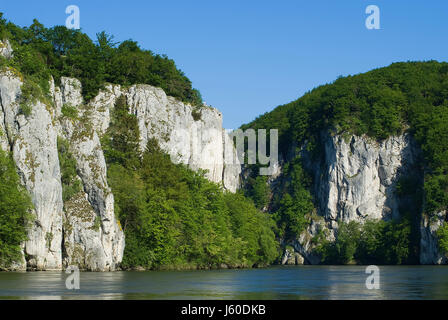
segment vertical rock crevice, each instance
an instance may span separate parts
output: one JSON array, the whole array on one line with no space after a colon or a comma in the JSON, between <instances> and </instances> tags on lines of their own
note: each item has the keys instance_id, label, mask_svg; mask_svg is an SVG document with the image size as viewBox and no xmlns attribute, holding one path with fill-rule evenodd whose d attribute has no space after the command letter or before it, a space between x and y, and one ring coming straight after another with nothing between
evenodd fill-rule
<instances>
[{"instance_id":1,"label":"vertical rock crevice","mask_svg":"<svg viewBox=\"0 0 448 320\"><path fill-rule=\"evenodd\" d=\"M311 225L300 235L293 245L296 251L304 256L305 262L313 264L319 263L319 258L313 252L314 246L312 240L320 231L326 230L326 240L333 241L337 233L338 222L345 222L356 221L362 223L369 219L378 220L386 220L397 219L406 214L411 214L415 218L413 222L416 226L420 224L422 205L419 200L423 186L422 152L410 134L406 133L392 137L380 142L372 140L368 137L333 135L324 131L321 135L321 141L324 151L319 162L314 161L304 147L301 151L305 166L313 176L314 184L314 194L319 215L312 219ZM428 223L423 220L421 224L421 234L422 240L421 251L430 256L421 259L438 263L442 260L437 258L435 245L437 241L434 230L428 231ZM410 190L397 189L399 184L411 178Z\"/></svg>"}]
</instances>

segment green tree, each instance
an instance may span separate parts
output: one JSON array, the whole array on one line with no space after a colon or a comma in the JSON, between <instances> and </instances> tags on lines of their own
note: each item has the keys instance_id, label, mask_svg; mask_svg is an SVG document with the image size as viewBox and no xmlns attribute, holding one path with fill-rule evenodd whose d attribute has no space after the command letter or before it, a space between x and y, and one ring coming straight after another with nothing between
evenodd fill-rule
<instances>
[{"instance_id":1,"label":"green tree","mask_svg":"<svg viewBox=\"0 0 448 320\"><path fill-rule=\"evenodd\" d=\"M4 152L0 150L0 269L9 267L14 262L19 262L21 255L21 245L27 238L27 229L32 218L30 212L32 208L32 204L29 196L25 189L20 184L19 178L13 160Z\"/></svg>"},{"instance_id":2,"label":"green tree","mask_svg":"<svg viewBox=\"0 0 448 320\"><path fill-rule=\"evenodd\" d=\"M437 231L438 245L441 252L446 256L448 256L448 223L444 222L443 224Z\"/></svg>"},{"instance_id":3,"label":"green tree","mask_svg":"<svg viewBox=\"0 0 448 320\"><path fill-rule=\"evenodd\" d=\"M276 206L278 209L274 214L274 218L279 228L279 236L287 240L291 240L299 236L302 231L304 231L308 223L307 215L312 213L314 209L313 199L309 188L311 183L310 178L302 168L301 159L300 157L294 160L285 167L285 179L286 183L284 187L284 192L281 199Z\"/></svg>"},{"instance_id":4,"label":"green tree","mask_svg":"<svg viewBox=\"0 0 448 320\"><path fill-rule=\"evenodd\" d=\"M139 167L140 159L139 143L140 139L137 117L134 115L129 113L129 107L126 102L126 98L123 94L117 100L114 108L112 112L112 118L111 123L105 135L102 140L106 157L109 163L117 163L129 169L135 169Z\"/></svg>"},{"instance_id":5,"label":"green tree","mask_svg":"<svg viewBox=\"0 0 448 320\"><path fill-rule=\"evenodd\" d=\"M257 208L262 209L268 204L270 191L267 182L267 177L265 176L257 176L254 181L252 186L251 195L250 195L254 202Z\"/></svg>"},{"instance_id":6,"label":"green tree","mask_svg":"<svg viewBox=\"0 0 448 320\"><path fill-rule=\"evenodd\" d=\"M76 160L72 154L69 150L69 143L65 140L59 137L58 138L57 142L58 150L58 156L61 169L62 195L64 202L69 200L80 191L82 190L81 183L77 175Z\"/></svg>"}]
</instances>

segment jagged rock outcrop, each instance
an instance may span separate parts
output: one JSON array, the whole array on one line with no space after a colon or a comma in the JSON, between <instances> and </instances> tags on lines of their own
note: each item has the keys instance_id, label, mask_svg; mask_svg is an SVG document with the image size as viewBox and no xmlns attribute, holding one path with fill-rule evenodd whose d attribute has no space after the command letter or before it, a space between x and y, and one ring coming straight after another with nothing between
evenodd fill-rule
<instances>
[{"instance_id":1,"label":"jagged rock outcrop","mask_svg":"<svg viewBox=\"0 0 448 320\"><path fill-rule=\"evenodd\" d=\"M317 204L318 215L311 217L311 225L291 244L296 252L304 257L305 263L317 264L321 261L313 251L315 244L312 240L320 232L330 241L334 241L337 234L338 221L348 222L353 221L364 222L368 219L380 219L389 220L400 216L399 206L412 207L408 198L398 195L396 187L400 178L410 176L417 177L417 183L423 183L423 169L421 165L421 152L411 135L405 133L398 136L393 136L381 142L373 141L367 137L335 135L324 131L320 136L324 151L319 160L312 159L304 147L301 152L305 166L312 173L314 182L314 193ZM421 263L432 263L439 264L447 261L438 253L436 231L445 217L441 217L438 221L429 223L428 219L422 218L421 231Z\"/></svg>"},{"instance_id":2,"label":"jagged rock outcrop","mask_svg":"<svg viewBox=\"0 0 448 320\"><path fill-rule=\"evenodd\" d=\"M30 236L25 245L25 253L29 267L39 269L61 269L62 265L61 245L62 239L62 214L63 210L62 197L62 191L57 148L57 132L53 124L53 118L48 106L39 101L32 105L31 113L28 117L24 115L20 104L21 90L22 83L15 73L7 71L0 74L0 85L1 107L3 115L3 125L8 143L2 142L2 148L11 151L22 182L30 193L34 206L35 221L30 232Z\"/></svg>"},{"instance_id":3,"label":"jagged rock outcrop","mask_svg":"<svg viewBox=\"0 0 448 320\"><path fill-rule=\"evenodd\" d=\"M8 59L12 58L13 56L13 50L9 41L7 40L5 41L0 41L0 56L2 56Z\"/></svg>"},{"instance_id":4,"label":"jagged rock outcrop","mask_svg":"<svg viewBox=\"0 0 448 320\"><path fill-rule=\"evenodd\" d=\"M438 241L436 232L442 225L444 221L447 221L446 212L439 212L430 218L425 214L422 215L422 219L420 227L420 264L447 264L448 260L447 257L441 254L438 247Z\"/></svg>"},{"instance_id":5,"label":"jagged rock outcrop","mask_svg":"<svg viewBox=\"0 0 448 320\"><path fill-rule=\"evenodd\" d=\"M295 252L294 248L287 248L284 253L282 257L281 264L284 265L302 265L304 264L304 260L303 256L299 253Z\"/></svg>"},{"instance_id":6,"label":"jagged rock outcrop","mask_svg":"<svg viewBox=\"0 0 448 320\"><path fill-rule=\"evenodd\" d=\"M389 219L398 217L400 200L396 193L396 184L401 176L406 176L410 173L415 174L414 170L420 153L418 148L409 134L393 136L381 142L373 141L366 137L353 136L345 137L338 135L323 134L322 139L324 143L324 154L323 163L308 162L314 174L316 200L320 201L318 207L322 216L331 221L341 221L348 222L354 220L362 222L366 219Z\"/></svg>"},{"instance_id":7,"label":"jagged rock outcrop","mask_svg":"<svg viewBox=\"0 0 448 320\"><path fill-rule=\"evenodd\" d=\"M222 115L215 109L205 107L199 110L169 97L160 89L145 85L138 85L125 89L115 85L108 85L86 106L81 93L81 83L75 79L62 77L59 87L50 82L50 99L38 99L27 106L28 112L24 112L22 91L23 79L16 70L8 68L0 71L0 148L12 152L22 183L30 193L34 207L35 221L29 233L29 240L23 245L24 259L10 268L17 270L31 269L40 270L59 270L73 264L83 269L95 271L112 271L117 269L122 259L125 244L123 233L114 213L114 197L107 183L107 168L99 137L106 132L110 121L110 114L119 96L125 95L131 111L138 117L141 136L140 146L144 149L149 138L156 138L162 147L174 160L188 164L193 169L205 169L210 180L222 184L228 190L235 191L239 184L240 164L236 162L228 165L224 163L225 155L237 161L236 153L228 136L222 128ZM62 195L61 172L58 155L58 138L68 142L70 152L76 161L77 177L82 186L82 190L64 203ZM10 44L0 45L0 54L7 58L13 55ZM63 108L76 108L77 117L64 116Z\"/></svg>"},{"instance_id":8,"label":"jagged rock outcrop","mask_svg":"<svg viewBox=\"0 0 448 320\"><path fill-rule=\"evenodd\" d=\"M85 269L97 271L110 271L115 270L122 259L124 248L124 235L114 213L114 200L113 195L107 183L107 168L99 137L90 119L88 107L84 106L81 91L81 84L77 79L62 78L60 88L54 88L54 104L59 121L57 127L59 131L58 135L67 141L70 147L70 151L76 160L79 179L82 183L83 191L79 193L64 203L64 254L63 259L64 267L71 265L76 265ZM78 115L76 119L64 117L62 111L63 106L77 109Z\"/></svg>"},{"instance_id":9,"label":"jagged rock outcrop","mask_svg":"<svg viewBox=\"0 0 448 320\"><path fill-rule=\"evenodd\" d=\"M141 151L145 149L148 141L152 138L158 140L161 148L170 155L173 162L186 164L194 170L200 169L207 170L207 178L214 182L221 183L228 190L235 192L239 185L239 177L241 169L233 143L227 133L222 127L222 115L218 110L209 107L197 108L166 95L162 89L146 85L135 85L125 90L117 85L109 85L89 104L89 109L92 113L91 117L94 127L98 129L99 134L106 132L110 122L110 113L118 97L124 95L130 108L130 112L137 116L141 139L140 144Z\"/></svg>"}]
</instances>

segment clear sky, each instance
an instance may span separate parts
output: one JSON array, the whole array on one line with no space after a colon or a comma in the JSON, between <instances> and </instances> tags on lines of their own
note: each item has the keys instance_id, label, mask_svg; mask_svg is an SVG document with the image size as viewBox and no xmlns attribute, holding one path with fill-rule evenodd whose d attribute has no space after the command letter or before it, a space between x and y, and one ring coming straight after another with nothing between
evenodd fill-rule
<instances>
[{"instance_id":1,"label":"clear sky","mask_svg":"<svg viewBox=\"0 0 448 320\"><path fill-rule=\"evenodd\" d=\"M103 30L115 36L118 41L129 39L137 40L143 48L162 54L167 54L192 81L194 87L200 90L205 101L223 112L225 129L235 128L280 105L292 101L318 85L331 82L341 75L360 73L398 61L419 60L431 60L448 61L448 0L293 0L289 1L215 0L144 0L110 1L96 0L63 0L27 1L1 1L0 8L6 18L21 26L29 26L34 17L47 26L64 25L67 16L64 9L69 5L77 5L80 9L82 30L94 39L96 33ZM369 30L365 27L366 7L372 4L380 8L381 30Z\"/></svg>"}]
</instances>

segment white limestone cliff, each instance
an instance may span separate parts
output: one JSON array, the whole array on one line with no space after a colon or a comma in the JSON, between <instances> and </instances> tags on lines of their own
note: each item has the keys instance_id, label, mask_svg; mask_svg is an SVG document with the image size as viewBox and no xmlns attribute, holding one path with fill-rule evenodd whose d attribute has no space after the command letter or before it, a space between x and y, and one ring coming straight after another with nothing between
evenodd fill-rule
<instances>
[{"instance_id":1,"label":"white limestone cliff","mask_svg":"<svg viewBox=\"0 0 448 320\"><path fill-rule=\"evenodd\" d=\"M146 85L134 85L127 89L122 88L118 85L108 85L89 105L92 115L93 126L97 129L100 135L105 133L110 123L110 114L118 97L124 94L131 113L137 116L141 140L140 145L141 150L145 149L148 141L152 138L158 140L161 149L171 156L172 161L178 163L184 163L194 170L200 169L207 170L206 177L214 182L222 184L225 189L235 192L239 186L239 176L241 169L232 141L222 126L222 114L216 109L204 106L198 109L166 95L162 89ZM226 163L225 159L234 159L231 163Z\"/></svg>"},{"instance_id":2,"label":"white limestone cliff","mask_svg":"<svg viewBox=\"0 0 448 320\"><path fill-rule=\"evenodd\" d=\"M318 213L311 219L311 224L292 244L296 252L303 256L305 263L318 264L320 260L313 251L315 245L312 240L322 230L329 241L333 241L337 235L338 221L348 222L355 221L363 223L368 219L379 220L388 220L400 217L400 205L414 210L408 199L398 196L396 187L400 177L413 176L422 182L423 174L421 163L421 152L411 135L406 133L401 135L391 137L381 142L374 141L367 137L334 135L324 132L321 136L324 151L319 160L313 160L304 147L301 152L307 168L312 172L314 183L314 193L317 204ZM439 214L437 220L430 220L422 214L421 229L420 264L439 264L448 262L438 251L436 231L445 218L445 214Z\"/></svg>"},{"instance_id":3,"label":"white limestone cliff","mask_svg":"<svg viewBox=\"0 0 448 320\"><path fill-rule=\"evenodd\" d=\"M16 270L60 270L74 264L81 269L96 271L112 271L117 269L122 259L125 245L124 234L115 216L113 195L107 183L107 169L100 139L109 126L111 112L117 98L124 94L131 110L138 118L141 135L140 145L143 150L149 138L156 138L163 149L179 162L187 164L193 169L205 169L210 180L222 184L227 190L236 191L239 184L240 163L226 165L223 161L226 151L236 159L236 153L231 144L225 145L230 140L222 127L222 115L215 109L205 107L199 111L201 119L194 119L195 108L166 95L163 90L146 85L137 85L126 89L113 85L108 85L88 105L83 101L81 83L76 79L62 78L59 87L50 82L50 99L40 99L29 105L31 112L24 115L22 91L23 79L15 69L5 68L0 71L0 148L12 153L22 183L30 193L34 207L35 220L28 234L29 239L23 246L23 259L10 268ZM58 138L65 139L76 162L77 174L83 190L64 203L62 196L61 172L58 154ZM78 110L78 118L72 119L63 116L62 109L65 105ZM0 44L0 54L7 58L13 56L8 42ZM193 149L195 143L199 143L199 149ZM190 136L201 137L194 140Z\"/></svg>"},{"instance_id":4,"label":"white limestone cliff","mask_svg":"<svg viewBox=\"0 0 448 320\"><path fill-rule=\"evenodd\" d=\"M52 123L52 117L51 113L45 104L41 102L35 103L29 116L22 114L20 105L21 87L22 83L15 73L8 71L0 73L0 100L2 112L2 125L7 141L3 140L2 148L11 151L22 183L30 193L35 208L34 210L35 220L29 233L30 236L24 247L29 267L39 269L61 269L62 265L61 252L62 230L62 214L63 210L62 193L57 147L57 133Z\"/></svg>"},{"instance_id":5,"label":"white limestone cliff","mask_svg":"<svg viewBox=\"0 0 448 320\"><path fill-rule=\"evenodd\" d=\"M316 198L319 202L320 214L328 220L335 221L340 220L346 222L354 220L361 222L368 218L373 219L389 219L399 217L398 209L399 201L395 191L396 184L401 175L406 175L413 169L419 154L418 149L410 136L406 134L391 137L381 142L374 141L366 137L351 136L346 138L339 135L332 136L327 134L323 136L325 154L322 164L313 167Z\"/></svg>"}]
</instances>

